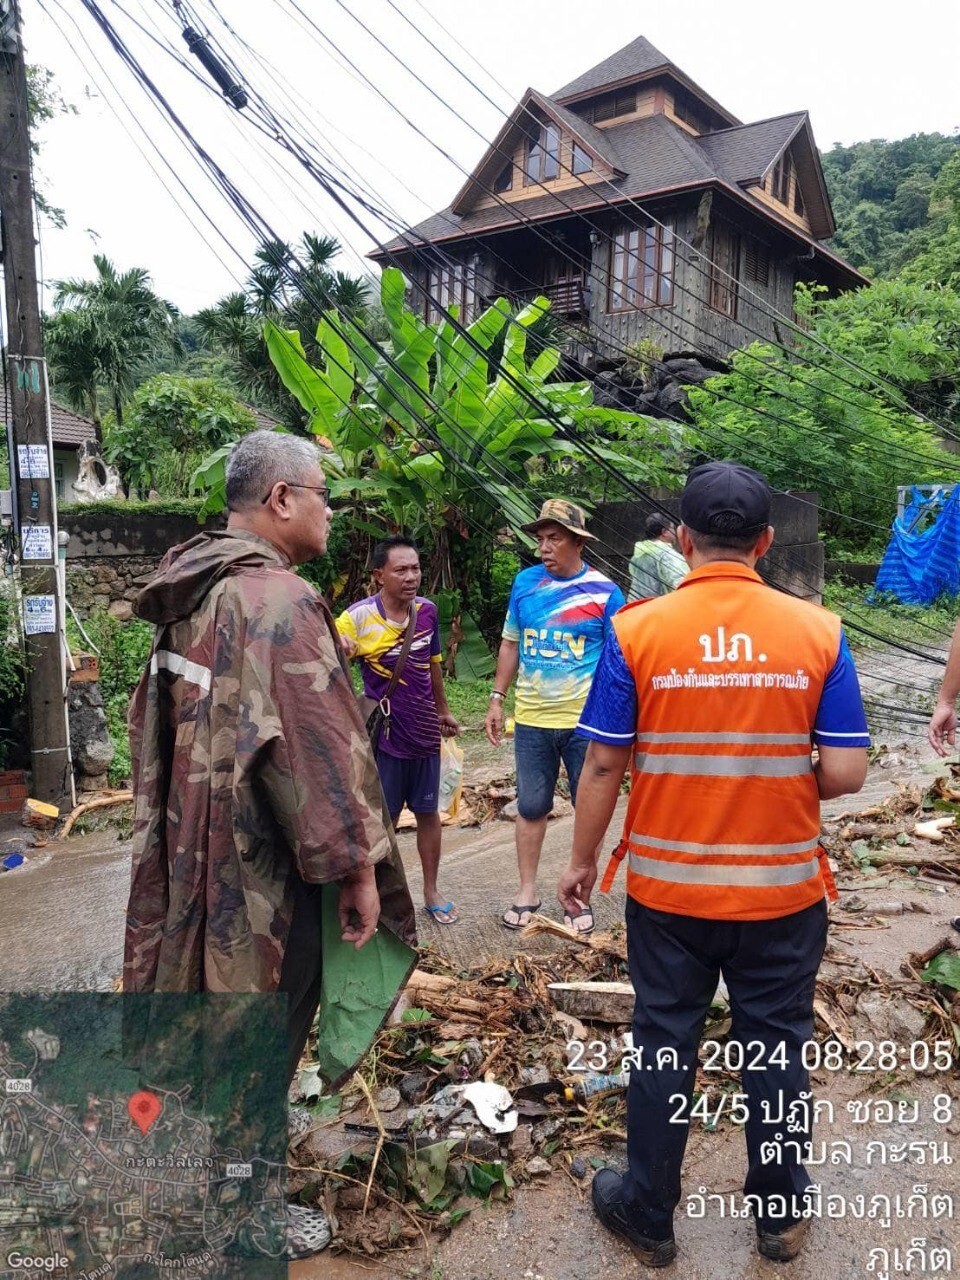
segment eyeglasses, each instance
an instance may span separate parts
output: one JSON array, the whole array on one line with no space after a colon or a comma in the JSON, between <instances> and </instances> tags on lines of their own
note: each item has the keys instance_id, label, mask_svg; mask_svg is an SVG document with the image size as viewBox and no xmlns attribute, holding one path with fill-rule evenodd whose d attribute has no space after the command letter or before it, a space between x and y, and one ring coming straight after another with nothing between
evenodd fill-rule
<instances>
[{"instance_id":1,"label":"eyeglasses","mask_svg":"<svg viewBox=\"0 0 960 1280\"><path fill-rule=\"evenodd\" d=\"M330 506L329 497L330 491L328 487L324 486L316 486L305 484L290 482L282 482L286 483L288 488L298 488L311 490L321 494L325 506ZM261 500L261 505L266 504L274 489L272 488Z\"/></svg>"}]
</instances>

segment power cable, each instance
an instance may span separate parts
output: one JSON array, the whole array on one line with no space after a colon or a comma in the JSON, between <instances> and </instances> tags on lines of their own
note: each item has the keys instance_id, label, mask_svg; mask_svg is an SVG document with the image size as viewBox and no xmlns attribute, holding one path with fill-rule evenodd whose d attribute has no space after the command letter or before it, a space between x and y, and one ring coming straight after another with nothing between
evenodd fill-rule
<instances>
[{"instance_id":1,"label":"power cable","mask_svg":"<svg viewBox=\"0 0 960 1280\"><path fill-rule=\"evenodd\" d=\"M245 215L246 213L247 218L250 218L251 214L255 214L255 211L252 211L252 209L243 210ZM652 502L652 499L649 498L649 495L644 495L644 496L648 502ZM236 187L231 190L236 192ZM260 215L256 215L258 219ZM262 224L262 219L260 219L260 220ZM262 234L262 227L261 232ZM880 638L883 639L883 637Z\"/></svg>"}]
</instances>

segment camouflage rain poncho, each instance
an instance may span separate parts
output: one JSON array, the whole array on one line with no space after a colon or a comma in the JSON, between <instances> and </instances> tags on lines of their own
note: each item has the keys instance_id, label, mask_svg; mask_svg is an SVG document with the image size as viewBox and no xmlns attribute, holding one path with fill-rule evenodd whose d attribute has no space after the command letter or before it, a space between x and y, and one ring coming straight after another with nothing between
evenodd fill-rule
<instances>
[{"instance_id":1,"label":"camouflage rain poncho","mask_svg":"<svg viewBox=\"0 0 960 1280\"><path fill-rule=\"evenodd\" d=\"M376 862L382 907L381 923L409 942L414 938L413 914L389 821L384 816L378 776L328 610L316 591L290 570L283 555L268 542L247 532L204 533L168 553L155 580L139 596L136 613L157 626L153 654L134 696L130 716L135 802L133 869L126 929L124 983L125 991L275 991L291 920L291 872L312 883L328 883Z\"/></svg>"}]
</instances>

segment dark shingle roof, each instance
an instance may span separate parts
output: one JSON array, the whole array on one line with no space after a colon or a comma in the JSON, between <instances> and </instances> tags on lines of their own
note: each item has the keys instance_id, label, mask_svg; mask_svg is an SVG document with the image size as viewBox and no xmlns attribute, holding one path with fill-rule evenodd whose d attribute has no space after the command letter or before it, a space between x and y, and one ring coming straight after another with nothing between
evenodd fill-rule
<instances>
[{"instance_id":1,"label":"dark shingle roof","mask_svg":"<svg viewBox=\"0 0 960 1280\"><path fill-rule=\"evenodd\" d=\"M53 444L55 448L76 448L87 440L96 438L96 430L92 420L71 410L51 400L51 420ZM6 387L1 387L0 392L0 414L5 423L9 420L11 411L8 405Z\"/></svg>"},{"instance_id":2,"label":"dark shingle roof","mask_svg":"<svg viewBox=\"0 0 960 1280\"><path fill-rule=\"evenodd\" d=\"M709 158L717 170L737 183L747 183L761 179L769 167L806 121L807 112L797 112L772 119L722 130L697 139L696 144Z\"/></svg>"},{"instance_id":3,"label":"dark shingle roof","mask_svg":"<svg viewBox=\"0 0 960 1280\"><path fill-rule=\"evenodd\" d=\"M640 36L551 95L555 99L565 99L613 84L632 76L640 76L661 67L671 65L670 60L644 37Z\"/></svg>"},{"instance_id":4,"label":"dark shingle roof","mask_svg":"<svg viewBox=\"0 0 960 1280\"><path fill-rule=\"evenodd\" d=\"M391 252L410 247L410 241L425 242L471 234L550 215L562 216L569 211L627 197L641 197L656 191L700 185L718 177L716 167L701 150L697 140L662 115L654 115L626 122L603 130L624 177L597 182L585 175L584 183L558 193L546 192L542 195L473 210L460 217L448 208L416 225L403 237L399 237L386 246Z\"/></svg>"},{"instance_id":5,"label":"dark shingle roof","mask_svg":"<svg viewBox=\"0 0 960 1280\"><path fill-rule=\"evenodd\" d=\"M767 217L807 240L817 240L769 206L754 197L749 185L763 176L786 146L795 139L813 154L807 113L801 112L696 138L664 115L647 116L598 130L618 171L612 178L599 181L585 174L582 183L558 193L548 192L517 201L499 201L493 206L470 209L460 216L449 207L418 224L386 246L389 252L401 252L418 244L461 238L549 217L563 217L580 210L627 199L642 200L663 193L721 183L742 194ZM810 213L824 219L822 235L830 235L829 205L817 199L817 211L811 203ZM844 262L824 247L823 252L838 262ZM808 185L804 192L815 197L816 191ZM379 250L371 256L383 257Z\"/></svg>"}]
</instances>

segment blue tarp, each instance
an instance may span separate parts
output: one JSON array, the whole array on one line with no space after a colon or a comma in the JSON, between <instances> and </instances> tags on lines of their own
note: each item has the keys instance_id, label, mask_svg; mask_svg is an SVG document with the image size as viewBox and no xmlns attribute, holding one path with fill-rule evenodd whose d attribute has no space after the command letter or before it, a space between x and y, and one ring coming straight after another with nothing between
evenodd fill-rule
<instances>
[{"instance_id":1,"label":"blue tarp","mask_svg":"<svg viewBox=\"0 0 960 1280\"><path fill-rule=\"evenodd\" d=\"M902 603L929 605L941 594L960 595L960 485L954 487L945 501L939 496L933 501L943 503L934 523L922 532L913 532L924 509L930 509L931 501L914 488L909 506L894 522L891 537L877 575L875 591L889 593Z\"/></svg>"}]
</instances>

